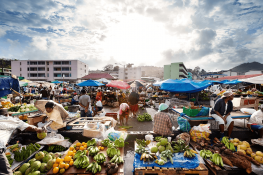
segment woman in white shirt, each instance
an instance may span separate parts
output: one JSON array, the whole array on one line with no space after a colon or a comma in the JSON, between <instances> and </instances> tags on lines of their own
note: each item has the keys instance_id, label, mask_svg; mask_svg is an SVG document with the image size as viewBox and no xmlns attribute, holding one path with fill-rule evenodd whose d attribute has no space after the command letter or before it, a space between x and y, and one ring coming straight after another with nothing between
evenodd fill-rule
<instances>
[{"instance_id":1,"label":"woman in white shirt","mask_svg":"<svg viewBox=\"0 0 263 175\"><path fill-rule=\"evenodd\" d=\"M258 132L259 136L259 138L262 138L263 134L263 108L253 113L250 118L248 122L247 126L252 132L254 131Z\"/></svg>"}]
</instances>

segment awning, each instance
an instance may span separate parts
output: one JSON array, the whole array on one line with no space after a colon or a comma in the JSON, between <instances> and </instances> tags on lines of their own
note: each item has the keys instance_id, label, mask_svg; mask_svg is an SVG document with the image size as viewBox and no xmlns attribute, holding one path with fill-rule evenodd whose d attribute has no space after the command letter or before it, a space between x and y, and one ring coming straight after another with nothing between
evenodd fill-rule
<instances>
[{"instance_id":1,"label":"awning","mask_svg":"<svg viewBox=\"0 0 263 175\"><path fill-rule=\"evenodd\" d=\"M82 82L77 84L77 85L82 87L85 86L104 86L104 84L98 82L93 80L89 80Z\"/></svg>"}]
</instances>

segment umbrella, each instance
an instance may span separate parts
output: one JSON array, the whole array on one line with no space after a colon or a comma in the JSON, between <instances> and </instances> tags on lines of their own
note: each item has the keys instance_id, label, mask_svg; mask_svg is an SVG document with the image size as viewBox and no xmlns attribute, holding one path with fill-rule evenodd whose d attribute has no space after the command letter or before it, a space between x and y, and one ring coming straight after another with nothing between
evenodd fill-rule
<instances>
[{"instance_id":1,"label":"umbrella","mask_svg":"<svg viewBox=\"0 0 263 175\"><path fill-rule=\"evenodd\" d=\"M129 87L142 87L145 85L143 83L137 80L133 81L127 83L131 86Z\"/></svg>"},{"instance_id":2,"label":"umbrella","mask_svg":"<svg viewBox=\"0 0 263 175\"><path fill-rule=\"evenodd\" d=\"M227 82L229 82L229 80L223 80L217 83L222 84L223 84Z\"/></svg>"},{"instance_id":3,"label":"umbrella","mask_svg":"<svg viewBox=\"0 0 263 175\"><path fill-rule=\"evenodd\" d=\"M169 80L173 80L171 79L166 79L168 80L164 80L159 82L154 83L153 86L161 86L162 83L168 81Z\"/></svg>"},{"instance_id":4,"label":"umbrella","mask_svg":"<svg viewBox=\"0 0 263 175\"><path fill-rule=\"evenodd\" d=\"M89 80L76 84L79 86L83 86L81 87L86 86L104 86L104 84L98 82L93 80Z\"/></svg>"},{"instance_id":5,"label":"umbrella","mask_svg":"<svg viewBox=\"0 0 263 175\"><path fill-rule=\"evenodd\" d=\"M130 87L130 85L125 82L118 80L114 81L112 81L108 84L105 86L118 88L121 89L129 89Z\"/></svg>"},{"instance_id":6,"label":"umbrella","mask_svg":"<svg viewBox=\"0 0 263 175\"><path fill-rule=\"evenodd\" d=\"M205 82L205 83L200 82L196 82L192 80L188 79L186 79L174 80L170 79L165 82L163 82L161 86L161 90L168 91L176 93L193 93L198 92L206 88L212 84L212 83Z\"/></svg>"},{"instance_id":7,"label":"umbrella","mask_svg":"<svg viewBox=\"0 0 263 175\"><path fill-rule=\"evenodd\" d=\"M48 102L53 102L55 105L54 109L57 109L60 113L61 116L63 120L67 118L68 116L68 112L64 109L62 105L55 102L51 100L37 100L34 104L35 107L39 109L42 113L46 110L45 108L45 104Z\"/></svg>"},{"instance_id":8,"label":"umbrella","mask_svg":"<svg viewBox=\"0 0 263 175\"><path fill-rule=\"evenodd\" d=\"M26 82L19 81L19 85L22 86L28 86L28 83Z\"/></svg>"},{"instance_id":9,"label":"umbrella","mask_svg":"<svg viewBox=\"0 0 263 175\"><path fill-rule=\"evenodd\" d=\"M57 80L55 81L50 82L52 83L59 84L63 83L63 81L59 81Z\"/></svg>"},{"instance_id":10,"label":"umbrella","mask_svg":"<svg viewBox=\"0 0 263 175\"><path fill-rule=\"evenodd\" d=\"M22 80L20 81L22 82L32 82L30 80L24 79Z\"/></svg>"},{"instance_id":11,"label":"umbrella","mask_svg":"<svg viewBox=\"0 0 263 175\"><path fill-rule=\"evenodd\" d=\"M95 81L107 83L111 82L112 81L105 78L101 78L97 80L95 80Z\"/></svg>"},{"instance_id":12,"label":"umbrella","mask_svg":"<svg viewBox=\"0 0 263 175\"><path fill-rule=\"evenodd\" d=\"M263 82L263 75L261 75L259 76L253 77L245 79L241 79L238 81L240 81L256 84L261 84L262 86Z\"/></svg>"},{"instance_id":13,"label":"umbrella","mask_svg":"<svg viewBox=\"0 0 263 175\"><path fill-rule=\"evenodd\" d=\"M222 84L234 85L239 83L243 83L241 81L237 80L231 80L233 81L228 81Z\"/></svg>"}]
</instances>

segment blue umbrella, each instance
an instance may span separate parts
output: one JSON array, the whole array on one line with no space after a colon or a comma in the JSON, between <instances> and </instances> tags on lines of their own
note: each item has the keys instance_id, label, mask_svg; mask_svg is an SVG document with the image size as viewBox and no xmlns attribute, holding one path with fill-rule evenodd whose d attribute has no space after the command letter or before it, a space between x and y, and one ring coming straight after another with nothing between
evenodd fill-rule
<instances>
[{"instance_id":1,"label":"blue umbrella","mask_svg":"<svg viewBox=\"0 0 263 175\"><path fill-rule=\"evenodd\" d=\"M176 93L193 93L201 91L211 85L213 83L207 82L196 82L192 80L188 79L174 80L171 79L167 81L162 83L161 88L161 90L168 91Z\"/></svg>"},{"instance_id":2,"label":"blue umbrella","mask_svg":"<svg viewBox=\"0 0 263 175\"><path fill-rule=\"evenodd\" d=\"M50 83L53 83L58 84L63 83L63 81L59 81L57 80Z\"/></svg>"},{"instance_id":3,"label":"blue umbrella","mask_svg":"<svg viewBox=\"0 0 263 175\"><path fill-rule=\"evenodd\" d=\"M98 82L93 80L89 80L76 84L79 86L83 86L81 87L86 86L104 86L104 84Z\"/></svg>"},{"instance_id":4,"label":"blue umbrella","mask_svg":"<svg viewBox=\"0 0 263 175\"><path fill-rule=\"evenodd\" d=\"M243 83L242 82L236 79L236 80L229 81L222 84L234 85L239 83Z\"/></svg>"},{"instance_id":5,"label":"blue umbrella","mask_svg":"<svg viewBox=\"0 0 263 175\"><path fill-rule=\"evenodd\" d=\"M154 83L153 86L160 86L163 85L161 84L165 82L169 82L169 81L174 79L166 79L168 80L164 80L159 82Z\"/></svg>"}]
</instances>

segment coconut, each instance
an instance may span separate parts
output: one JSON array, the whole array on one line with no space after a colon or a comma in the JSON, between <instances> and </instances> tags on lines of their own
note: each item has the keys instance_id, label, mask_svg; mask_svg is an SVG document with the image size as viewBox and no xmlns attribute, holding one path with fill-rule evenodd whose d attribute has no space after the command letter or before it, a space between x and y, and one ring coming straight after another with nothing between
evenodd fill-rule
<instances>
[{"instance_id":1,"label":"coconut","mask_svg":"<svg viewBox=\"0 0 263 175\"><path fill-rule=\"evenodd\" d=\"M44 173L48 171L47 168L47 163L42 163L39 170L40 170L41 173Z\"/></svg>"},{"instance_id":2,"label":"coconut","mask_svg":"<svg viewBox=\"0 0 263 175\"><path fill-rule=\"evenodd\" d=\"M45 138L47 135L47 133L45 132L40 132L42 133L37 133L37 134L38 139L42 139L41 140Z\"/></svg>"},{"instance_id":3,"label":"coconut","mask_svg":"<svg viewBox=\"0 0 263 175\"><path fill-rule=\"evenodd\" d=\"M36 161L37 160L41 160L40 161L44 158L45 154L42 152L38 152L35 156Z\"/></svg>"},{"instance_id":4,"label":"coconut","mask_svg":"<svg viewBox=\"0 0 263 175\"><path fill-rule=\"evenodd\" d=\"M32 170L30 167L26 170L25 175L28 175Z\"/></svg>"},{"instance_id":5,"label":"coconut","mask_svg":"<svg viewBox=\"0 0 263 175\"><path fill-rule=\"evenodd\" d=\"M19 171L17 171L12 174L14 175L21 175L23 174Z\"/></svg>"},{"instance_id":6,"label":"coconut","mask_svg":"<svg viewBox=\"0 0 263 175\"><path fill-rule=\"evenodd\" d=\"M44 163L48 163L47 162L52 159L52 156L48 154L42 159L43 164Z\"/></svg>"},{"instance_id":7,"label":"coconut","mask_svg":"<svg viewBox=\"0 0 263 175\"><path fill-rule=\"evenodd\" d=\"M56 159L52 159L48 161L47 164L47 169L50 170L52 168L54 163L55 163Z\"/></svg>"},{"instance_id":8,"label":"coconut","mask_svg":"<svg viewBox=\"0 0 263 175\"><path fill-rule=\"evenodd\" d=\"M35 171L28 174L29 175L40 175L42 173L39 171Z\"/></svg>"},{"instance_id":9,"label":"coconut","mask_svg":"<svg viewBox=\"0 0 263 175\"><path fill-rule=\"evenodd\" d=\"M163 146L159 146L158 149L160 153L165 150L165 147Z\"/></svg>"},{"instance_id":10,"label":"coconut","mask_svg":"<svg viewBox=\"0 0 263 175\"><path fill-rule=\"evenodd\" d=\"M167 145L168 141L167 138L161 138L160 141L160 145L163 146Z\"/></svg>"},{"instance_id":11,"label":"coconut","mask_svg":"<svg viewBox=\"0 0 263 175\"><path fill-rule=\"evenodd\" d=\"M24 163L19 169L19 170L23 175L28 168L29 168L30 164L28 163Z\"/></svg>"},{"instance_id":12,"label":"coconut","mask_svg":"<svg viewBox=\"0 0 263 175\"><path fill-rule=\"evenodd\" d=\"M157 142L156 146L159 147L161 145L160 142Z\"/></svg>"},{"instance_id":13,"label":"coconut","mask_svg":"<svg viewBox=\"0 0 263 175\"><path fill-rule=\"evenodd\" d=\"M40 161L36 161L32 164L31 168L35 170L35 171L39 170L39 169L41 166L41 162Z\"/></svg>"},{"instance_id":14,"label":"coconut","mask_svg":"<svg viewBox=\"0 0 263 175\"><path fill-rule=\"evenodd\" d=\"M151 150L152 153L157 153L158 152L158 148L156 147L152 147Z\"/></svg>"}]
</instances>

